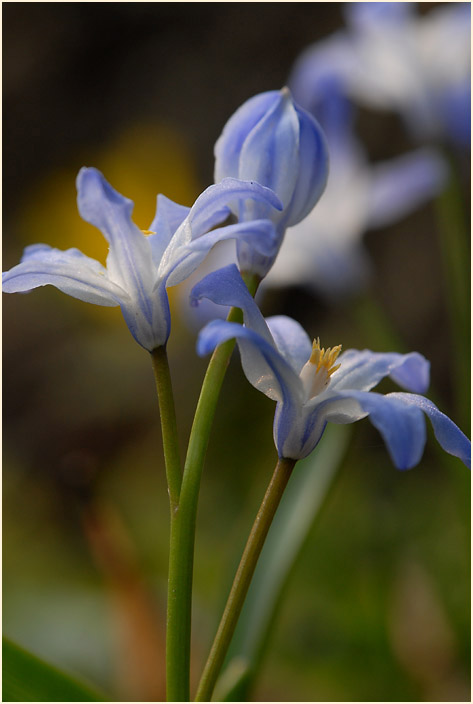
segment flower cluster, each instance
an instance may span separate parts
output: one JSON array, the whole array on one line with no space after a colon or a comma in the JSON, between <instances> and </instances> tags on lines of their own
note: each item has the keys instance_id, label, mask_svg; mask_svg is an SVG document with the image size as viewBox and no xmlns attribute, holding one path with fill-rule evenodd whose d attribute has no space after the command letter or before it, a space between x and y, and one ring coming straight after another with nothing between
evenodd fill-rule
<instances>
[{"instance_id":1,"label":"flower cluster","mask_svg":"<svg viewBox=\"0 0 473 704\"><path fill-rule=\"evenodd\" d=\"M286 232L316 211L327 180L329 148L317 120L294 102L288 88L258 95L246 102L229 120L216 144L215 183L201 194L190 209L159 195L156 214L148 231L141 232L131 220L132 202L115 191L95 168L82 168L77 178L78 206L81 216L100 230L110 245L106 267L75 249L61 251L42 244L27 247L20 263L2 276L4 292L25 292L48 283L76 298L99 305L119 306L135 340L150 352L167 344L171 326L167 288L183 281L195 270L215 243L234 238L240 271L262 280L274 263ZM310 339L295 320L281 316L264 319L234 264L209 274L193 288L192 301L208 298L215 304L242 308L244 325L216 320L200 331L197 353L204 355L229 338L237 338L245 375L254 386L277 402L274 424L274 438L279 457L297 459L307 456L317 444L328 422L350 423L368 416L384 439L396 467L405 469L419 462L425 442L424 413L429 417L442 448L469 463L469 443L463 433L422 394L428 387L429 363L420 355L348 350L339 355L341 346L326 351ZM440 180L441 168L432 155L422 153L394 167L396 179L385 175L384 195L369 206L381 214L414 168L421 172L417 192L410 195L411 204ZM324 120L335 164L358 157L345 125L348 119L338 92L328 90ZM369 184L351 185L345 197L372 201L377 179L368 179ZM371 391L386 375L412 393L377 394ZM323 250L323 236L318 246ZM225 224L231 214L233 222Z\"/></svg>"},{"instance_id":2,"label":"flower cluster","mask_svg":"<svg viewBox=\"0 0 473 704\"><path fill-rule=\"evenodd\" d=\"M204 356L221 343L234 337L238 340L243 369L247 378L253 386L277 402L274 424L274 440L280 458L302 459L310 454L319 441L327 423L347 424L368 417L383 437L394 464L400 469L411 468L420 461L426 440L424 414L429 417L436 437L444 450L460 458L468 467L470 462L470 442L457 426L430 401L422 395L429 386L429 362L417 352L403 355L396 353L375 353L369 350L348 350L339 355L341 345L326 351L320 348L319 340L311 342L307 334L295 320L285 316L275 316L265 320L243 282L235 266L231 266L208 275L193 290L194 301L206 297L219 304L237 306L244 312L244 325L217 320L204 327L199 336L197 350ZM403 388L415 393L396 392L383 395L371 391L382 379L388 376Z\"/></svg>"}]
</instances>

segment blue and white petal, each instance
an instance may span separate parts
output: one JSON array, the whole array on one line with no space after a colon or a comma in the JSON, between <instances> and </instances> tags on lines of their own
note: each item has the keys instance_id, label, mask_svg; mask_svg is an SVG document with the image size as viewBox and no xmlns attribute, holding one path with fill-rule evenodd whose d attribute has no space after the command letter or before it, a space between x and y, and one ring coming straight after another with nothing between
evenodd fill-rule
<instances>
[{"instance_id":1,"label":"blue and white petal","mask_svg":"<svg viewBox=\"0 0 473 704\"><path fill-rule=\"evenodd\" d=\"M239 178L239 167L241 150L245 140L248 135L263 117L267 111L271 109L279 99L279 91L267 91L251 98L238 108L226 124L214 147L215 163L214 179L216 183L227 177Z\"/></svg>"},{"instance_id":2,"label":"blue and white petal","mask_svg":"<svg viewBox=\"0 0 473 704\"><path fill-rule=\"evenodd\" d=\"M157 197L157 206L155 216L148 230L153 233L148 238L151 247L153 260L155 265L159 265L164 252L175 232L189 214L190 208L185 206L179 205L160 193Z\"/></svg>"},{"instance_id":3,"label":"blue and white petal","mask_svg":"<svg viewBox=\"0 0 473 704\"><path fill-rule=\"evenodd\" d=\"M422 412L416 405L408 405L394 394L384 395L372 392L361 392L351 391L346 393L350 398L358 402L363 411L367 413L371 422L381 434L394 464L399 469L409 469L418 464L422 456L426 440L425 418Z\"/></svg>"},{"instance_id":4,"label":"blue and white petal","mask_svg":"<svg viewBox=\"0 0 473 704\"><path fill-rule=\"evenodd\" d=\"M308 335L299 323L293 319L287 316L280 315L266 318L265 321L270 331L276 345L281 354L291 366L298 375L310 357L312 349L312 343Z\"/></svg>"},{"instance_id":5,"label":"blue and white petal","mask_svg":"<svg viewBox=\"0 0 473 704\"><path fill-rule=\"evenodd\" d=\"M63 251L42 244L26 246L21 262L8 271L2 274L2 290L7 293L26 292L45 285L52 285L67 294L86 302L104 306L117 306L120 302L129 300L127 292L109 279L107 271L98 261L88 257L75 248Z\"/></svg>"},{"instance_id":6,"label":"blue and white petal","mask_svg":"<svg viewBox=\"0 0 473 704\"><path fill-rule=\"evenodd\" d=\"M405 389L418 393L423 393L428 389L430 372L430 364L421 354L414 352L403 355L398 353L375 353L369 350L347 350L341 354L338 360L341 366L333 375L330 387L330 392L335 393L349 389L364 391L368 391L373 388L384 378L388 376Z\"/></svg>"},{"instance_id":7,"label":"blue and white petal","mask_svg":"<svg viewBox=\"0 0 473 704\"><path fill-rule=\"evenodd\" d=\"M216 243L234 238L238 245L245 243L254 252L264 259L275 257L277 252L278 242L277 233L273 224L270 220L255 220L217 228L195 239L175 250L172 265L167 270L161 266L159 270L160 276L164 277L168 286L173 286L181 282L193 273ZM169 259L164 262L169 266Z\"/></svg>"},{"instance_id":8,"label":"blue and white petal","mask_svg":"<svg viewBox=\"0 0 473 704\"><path fill-rule=\"evenodd\" d=\"M145 291L152 289L155 282L155 276L149 241L131 219L133 202L115 191L96 168L81 168L77 178L78 195L77 200L79 212L82 218L100 229L110 246L107 262L107 269L110 279L126 290L132 297L136 298L145 315L151 316L151 307Z\"/></svg>"},{"instance_id":9,"label":"blue and white petal","mask_svg":"<svg viewBox=\"0 0 473 704\"><path fill-rule=\"evenodd\" d=\"M241 149L239 165L239 178L247 180L254 180L272 189L279 197L283 205L283 209L287 208L293 196L299 168L299 120L289 91L286 89L275 93L274 103L257 124L249 133L244 142ZM245 219L252 219L256 217L266 217L268 213L259 208L245 206Z\"/></svg>"},{"instance_id":10,"label":"blue and white petal","mask_svg":"<svg viewBox=\"0 0 473 704\"><path fill-rule=\"evenodd\" d=\"M242 365L245 374L252 385L270 398L277 401L291 401L296 404L301 402L303 394L302 385L298 376L274 346L260 335L250 329L235 323L218 320L214 320L203 328L199 334L197 345L197 353L202 356L212 351L221 343L233 338L237 339L240 350Z\"/></svg>"},{"instance_id":11,"label":"blue and white petal","mask_svg":"<svg viewBox=\"0 0 473 704\"><path fill-rule=\"evenodd\" d=\"M260 335L270 343L275 345L267 324L256 303L251 295L238 270L234 263L206 275L200 282L193 287L190 296L191 305L197 305L202 298L206 298L218 305L239 307L243 313L245 325Z\"/></svg>"},{"instance_id":12,"label":"blue and white petal","mask_svg":"<svg viewBox=\"0 0 473 704\"><path fill-rule=\"evenodd\" d=\"M199 250L200 245L196 245L196 249L189 248L190 244L226 219L230 215L232 203L236 204L241 200L247 201L252 199L262 201L273 208L278 209L282 207L278 198L271 190L256 183L242 181L232 178L228 178L218 184L208 187L198 198L188 215L175 232L163 254L158 269L159 279L168 278L171 274L191 252ZM274 237L271 232L268 242L269 248L271 252ZM208 251L212 245L209 237ZM262 227L268 231L267 225Z\"/></svg>"},{"instance_id":13,"label":"blue and white petal","mask_svg":"<svg viewBox=\"0 0 473 704\"><path fill-rule=\"evenodd\" d=\"M467 467L471 467L471 445L470 441L454 422L439 410L433 402L421 395L397 392L387 395L398 400L408 406L416 407L427 415L432 424L435 436L437 440L443 449L450 454L460 458Z\"/></svg>"}]
</instances>

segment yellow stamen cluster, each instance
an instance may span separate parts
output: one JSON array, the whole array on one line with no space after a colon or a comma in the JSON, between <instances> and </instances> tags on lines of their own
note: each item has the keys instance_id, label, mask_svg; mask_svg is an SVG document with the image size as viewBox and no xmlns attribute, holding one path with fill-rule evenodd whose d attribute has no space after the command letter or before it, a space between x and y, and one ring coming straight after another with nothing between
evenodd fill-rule
<instances>
[{"instance_id":1,"label":"yellow stamen cluster","mask_svg":"<svg viewBox=\"0 0 473 704\"><path fill-rule=\"evenodd\" d=\"M149 230L141 230L144 235L147 236L157 234L153 231Z\"/></svg>"},{"instance_id":2,"label":"yellow stamen cluster","mask_svg":"<svg viewBox=\"0 0 473 704\"><path fill-rule=\"evenodd\" d=\"M330 377L341 365L339 364L333 366L342 348L342 345L338 345L332 348L325 349L320 347L320 341L318 337L313 342L311 355L309 361L311 364L316 366L316 374L323 367Z\"/></svg>"}]
</instances>

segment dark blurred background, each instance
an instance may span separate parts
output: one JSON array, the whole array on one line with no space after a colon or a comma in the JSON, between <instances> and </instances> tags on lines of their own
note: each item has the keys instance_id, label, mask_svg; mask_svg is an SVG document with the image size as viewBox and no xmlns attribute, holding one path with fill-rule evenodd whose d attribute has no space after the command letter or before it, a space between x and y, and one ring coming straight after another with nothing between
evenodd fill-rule
<instances>
[{"instance_id":1,"label":"dark blurred background","mask_svg":"<svg viewBox=\"0 0 473 704\"><path fill-rule=\"evenodd\" d=\"M157 409L149 360L128 333L118 310L86 305L47 287L26 296L3 297L4 430L3 437L4 633L40 655L100 685L122 700L158 700L164 697L162 664L167 565L168 511ZM74 245L89 255L105 260L106 242L76 212L74 178L81 165L97 166L116 189L135 201L135 222L144 229L152 220L158 191L188 206L213 179L213 146L226 120L243 101L259 92L284 86L295 58L306 46L342 26L342 5L337 3L3 3L3 270L16 264L26 243L45 242L64 249ZM294 571L255 697L260 701L469 700L470 589L469 578L469 476L461 464L437 451L431 432L422 464L411 472L396 472L377 433L366 421L356 425L350 450L323 512ZM273 404L246 383L235 357L225 381L203 481L196 554L195 595L195 669L197 674L211 640L230 577L273 467L275 455L271 434ZM468 433L469 380L456 378L436 205L431 202L395 226L370 233L365 241L376 266L371 290L405 349L417 349L431 360L435 401ZM264 314L291 314L328 344L383 349L375 324L365 325L352 300L331 305L298 288L274 293L263 302ZM173 330L169 345L183 453L206 362L194 355L195 333L187 328L173 293ZM358 132L374 162L413 148L396 115L359 111ZM458 153L454 158L466 204L469 192L469 159ZM422 3L422 13L438 3Z\"/></svg>"}]
</instances>

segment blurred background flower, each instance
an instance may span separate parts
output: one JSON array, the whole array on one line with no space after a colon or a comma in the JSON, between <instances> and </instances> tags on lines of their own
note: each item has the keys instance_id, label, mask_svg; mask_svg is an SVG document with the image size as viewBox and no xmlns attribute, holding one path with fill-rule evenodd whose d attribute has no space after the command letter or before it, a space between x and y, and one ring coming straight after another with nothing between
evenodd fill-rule
<instances>
[{"instance_id":1,"label":"blurred background flower","mask_svg":"<svg viewBox=\"0 0 473 704\"><path fill-rule=\"evenodd\" d=\"M152 373L148 358L127 334L119 310L87 306L47 288L27 296L4 297L4 424L4 633L48 659L103 686L119 700L158 700L164 697L162 663L167 562L168 508ZM77 215L74 179L83 164L97 166L116 188L135 201L135 223L145 229L151 220L158 191L188 207L213 178L213 146L230 114L252 95L286 85L293 64L304 48L344 27L341 3L13 3L4 5L4 180L4 270L16 264L25 245L42 241L61 248L78 246L89 256L105 261L106 242ZM469 698L469 478L460 462L438 455L431 441L419 468L403 474L394 471L375 429L360 422L326 507L292 575L255 696L256 700L463 700ZM197 539L194 620L195 671L204 661L235 566L275 461L272 433L273 404L245 382L238 363L230 365L214 429L204 475ZM407 350L418 350L431 361L435 401L467 432L470 422L459 404L459 391L469 399L467 377L457 378L447 300L452 286L444 278L444 251L439 246L440 211L426 201L415 212L383 229L373 228L363 240L374 269L368 295L381 305ZM266 292L262 313L290 315L327 344L387 351L381 325L357 305L323 299L298 284ZM170 290L174 326L169 348L183 450L206 363L195 355L195 335L180 316L177 291ZM393 159L413 148L399 115L363 108L357 114L355 128L369 162ZM461 204L469 201L469 156L454 153ZM418 15L428 15L439 3L421 3ZM429 625L431 636L413 638Z\"/></svg>"}]
</instances>

